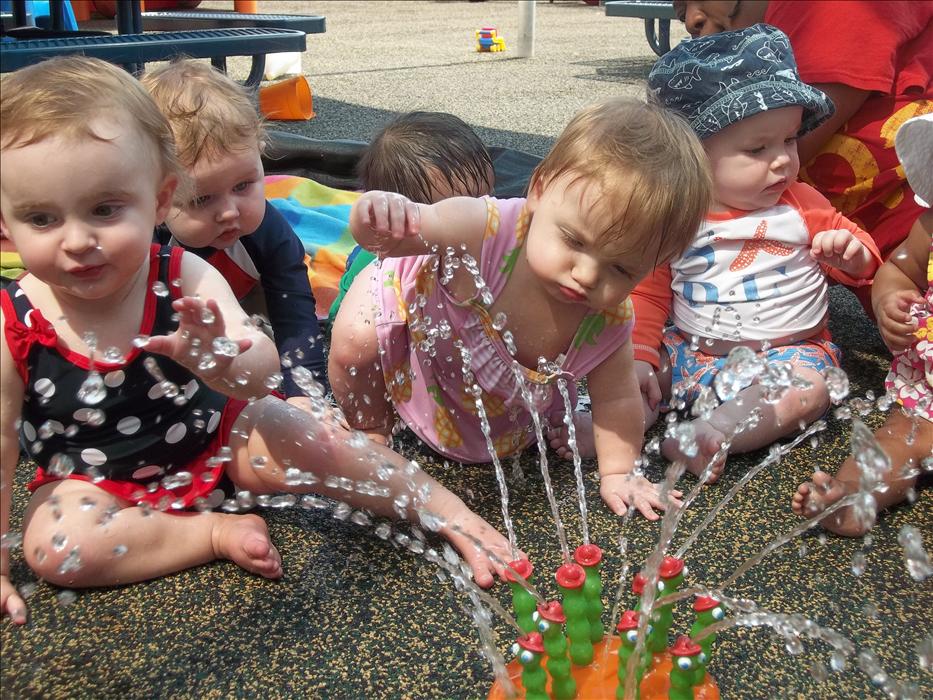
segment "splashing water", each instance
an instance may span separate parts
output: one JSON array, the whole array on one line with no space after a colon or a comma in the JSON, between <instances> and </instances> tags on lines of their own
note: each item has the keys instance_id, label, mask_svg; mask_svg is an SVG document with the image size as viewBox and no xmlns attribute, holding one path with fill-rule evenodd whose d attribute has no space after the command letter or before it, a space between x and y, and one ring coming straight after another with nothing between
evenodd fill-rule
<instances>
[{"instance_id":1,"label":"splashing water","mask_svg":"<svg viewBox=\"0 0 933 700\"><path fill-rule=\"evenodd\" d=\"M584 545L590 545L587 507L582 468L582 461L576 440L576 430L574 420L574 411L571 403L566 381L563 377L557 379L557 386L564 403L564 422L567 432L567 443L571 450L572 454L577 493L581 519L582 540Z\"/></svg>"},{"instance_id":2,"label":"splashing water","mask_svg":"<svg viewBox=\"0 0 933 700\"><path fill-rule=\"evenodd\" d=\"M931 566L929 555L924 548L920 532L913 525L904 525L899 532L897 539L903 550L906 565L911 578L919 583L933 575L933 566Z\"/></svg>"},{"instance_id":3,"label":"splashing water","mask_svg":"<svg viewBox=\"0 0 933 700\"><path fill-rule=\"evenodd\" d=\"M544 483L546 493L551 509L556 528L558 540L565 563L570 561L570 554L565 531L550 477L541 417L538 412L536 404L527 385L521 365L513 361L512 368L523 399L532 418L539 452L539 464Z\"/></svg>"}]
</instances>

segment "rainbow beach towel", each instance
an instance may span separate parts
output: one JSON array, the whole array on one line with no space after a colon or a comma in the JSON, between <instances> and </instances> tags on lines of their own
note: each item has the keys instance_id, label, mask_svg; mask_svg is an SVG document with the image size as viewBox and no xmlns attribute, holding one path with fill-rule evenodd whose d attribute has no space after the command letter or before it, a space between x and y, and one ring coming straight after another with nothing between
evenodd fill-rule
<instances>
[{"instance_id":1,"label":"rainbow beach towel","mask_svg":"<svg viewBox=\"0 0 933 700\"><path fill-rule=\"evenodd\" d=\"M329 309L337 295L340 279L345 270L348 256L356 244L349 230L349 217L351 206L361 194L327 187L307 178L285 175L270 175L265 177L265 196L287 220L305 248L309 277L316 302L317 316L321 319L327 319Z\"/></svg>"}]
</instances>

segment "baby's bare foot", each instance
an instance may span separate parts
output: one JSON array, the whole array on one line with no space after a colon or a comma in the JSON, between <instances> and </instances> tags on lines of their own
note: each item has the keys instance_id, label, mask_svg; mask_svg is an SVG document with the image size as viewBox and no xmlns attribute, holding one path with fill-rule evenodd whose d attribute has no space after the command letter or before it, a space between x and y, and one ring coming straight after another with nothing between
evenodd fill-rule
<instances>
[{"instance_id":1,"label":"baby's bare foot","mask_svg":"<svg viewBox=\"0 0 933 700\"><path fill-rule=\"evenodd\" d=\"M257 515L227 515L219 520L212 533L212 541L215 554L218 558L230 560L246 570L270 579L280 578L282 574L280 554L272 544L265 521Z\"/></svg>"},{"instance_id":2,"label":"baby's bare foot","mask_svg":"<svg viewBox=\"0 0 933 700\"><path fill-rule=\"evenodd\" d=\"M680 459L685 461L688 471L699 478L710 463L715 459L709 476L706 483L715 483L720 477L724 469L726 460L725 455L716 457L725 440L725 435L708 422L697 418L692 424L695 430L695 437L697 452L694 456L688 456L681 449L677 438L666 438L662 443L661 450L664 457L671 461Z\"/></svg>"},{"instance_id":3,"label":"baby's bare foot","mask_svg":"<svg viewBox=\"0 0 933 700\"><path fill-rule=\"evenodd\" d=\"M808 519L818 515L844 497L852 493L852 489L844 482L823 471L818 470L811 476L811 481L801 484L792 499L791 509L799 516ZM821 525L829 531L846 536L861 536L867 531L865 527L856 522L851 505L836 511L820 521Z\"/></svg>"},{"instance_id":4,"label":"baby's bare foot","mask_svg":"<svg viewBox=\"0 0 933 700\"><path fill-rule=\"evenodd\" d=\"M582 458L592 458L596 457L595 443L592 419L592 414L589 412L575 411L574 416L575 438L578 450ZM550 428L547 434L550 447L555 450L560 457L568 460L573 459L573 452L569 445L568 429L566 425Z\"/></svg>"}]
</instances>

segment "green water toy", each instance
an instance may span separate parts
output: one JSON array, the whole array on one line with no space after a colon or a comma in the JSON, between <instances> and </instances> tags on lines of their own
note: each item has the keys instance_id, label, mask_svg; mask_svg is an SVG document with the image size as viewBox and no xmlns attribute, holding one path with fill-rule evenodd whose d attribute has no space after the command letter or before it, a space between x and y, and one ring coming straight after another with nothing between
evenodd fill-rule
<instances>
[{"instance_id":1,"label":"green water toy","mask_svg":"<svg viewBox=\"0 0 933 700\"><path fill-rule=\"evenodd\" d=\"M699 596L694 601L693 608L696 614L695 622L691 627L689 635L692 639L712 624L723 619L725 613L719 601L714 598L706 596ZM707 658L711 656L712 645L717 635L713 634L698 642Z\"/></svg>"},{"instance_id":2,"label":"green water toy","mask_svg":"<svg viewBox=\"0 0 933 700\"><path fill-rule=\"evenodd\" d=\"M562 594L564 612L566 616L567 635L569 639L569 652L573 664L579 666L586 666L592 662L594 655L593 646L591 640L587 603L583 591L586 575L582 567L576 563L570 562L559 567L555 575L558 586Z\"/></svg>"},{"instance_id":3,"label":"green water toy","mask_svg":"<svg viewBox=\"0 0 933 700\"><path fill-rule=\"evenodd\" d=\"M509 584L511 591L513 611L520 628L527 634L537 630L537 625L533 617L537 603L531 593L516 579L515 572L527 581L531 578L533 567L529 560L524 558L510 562L511 571L507 568L502 575Z\"/></svg>"},{"instance_id":4,"label":"green water toy","mask_svg":"<svg viewBox=\"0 0 933 700\"><path fill-rule=\"evenodd\" d=\"M705 675L705 656L700 646L692 642L687 635L680 635L673 646L669 650L672 657L672 666L670 674L670 688L668 696L670 700L694 700L694 694L693 690L699 670Z\"/></svg>"},{"instance_id":5,"label":"green water toy","mask_svg":"<svg viewBox=\"0 0 933 700\"><path fill-rule=\"evenodd\" d=\"M587 614L590 625L590 638L592 643L596 644L602 641L605 634L605 629L601 619L603 608L601 597L602 591L602 586L600 568L602 557L602 550L595 543L579 546L575 551L574 556L576 563L583 567L585 572L585 579L583 591L587 607Z\"/></svg>"},{"instance_id":6,"label":"green water toy","mask_svg":"<svg viewBox=\"0 0 933 700\"><path fill-rule=\"evenodd\" d=\"M571 664L568 655L568 644L561 627L566 621L562 606L558 601L552 601L538 606L536 616L538 631L542 634L545 651L548 657L546 667L551 679L551 690L554 700L571 700L576 697L577 689L576 682L571 673Z\"/></svg>"},{"instance_id":7,"label":"green water toy","mask_svg":"<svg viewBox=\"0 0 933 700\"><path fill-rule=\"evenodd\" d=\"M617 675L619 682L616 692L616 700L623 700L628 662L636 647L638 623L639 625L638 613L634 610L627 610L622 615L617 627L620 637L620 644L618 650L618 658ZM635 685L635 696L634 700L638 700L640 684L645 671L649 665L650 653L647 649L643 652L642 661L637 667L637 681ZM649 623L648 628L649 634L652 627Z\"/></svg>"},{"instance_id":8,"label":"green water toy","mask_svg":"<svg viewBox=\"0 0 933 700\"><path fill-rule=\"evenodd\" d=\"M544 652L541 634L533 632L518 639L512 648L523 668L522 675L522 683L525 690L525 699L530 700L550 700L546 690L547 675L541 665L541 659Z\"/></svg>"}]
</instances>

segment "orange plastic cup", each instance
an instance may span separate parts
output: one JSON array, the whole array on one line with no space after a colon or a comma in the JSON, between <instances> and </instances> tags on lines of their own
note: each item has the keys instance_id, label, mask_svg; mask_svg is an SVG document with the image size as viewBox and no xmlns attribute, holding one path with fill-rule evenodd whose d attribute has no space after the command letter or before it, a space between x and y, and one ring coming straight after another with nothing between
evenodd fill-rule
<instances>
[{"instance_id":1,"label":"orange plastic cup","mask_svg":"<svg viewBox=\"0 0 933 700\"><path fill-rule=\"evenodd\" d=\"M304 76L296 76L259 89L259 102L260 110L269 120L308 120L314 117L312 101L312 94L309 84Z\"/></svg>"}]
</instances>

